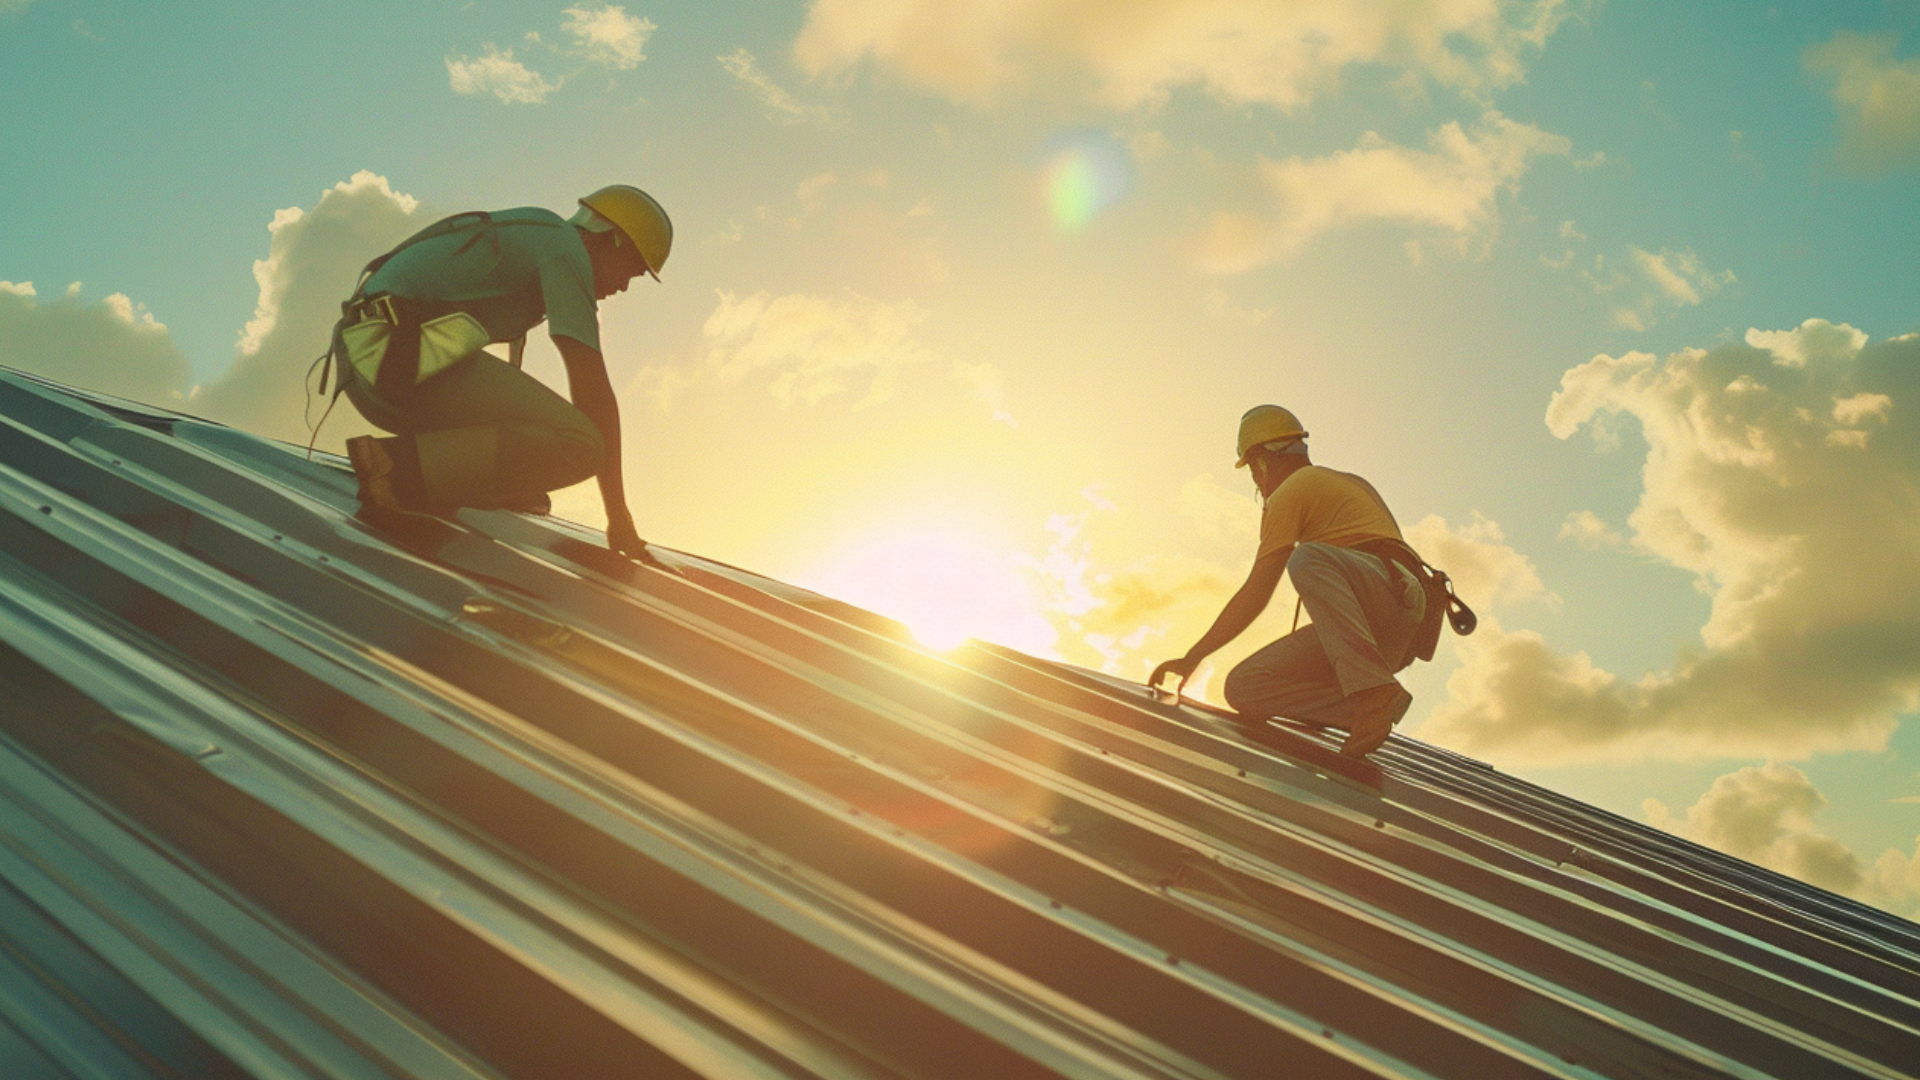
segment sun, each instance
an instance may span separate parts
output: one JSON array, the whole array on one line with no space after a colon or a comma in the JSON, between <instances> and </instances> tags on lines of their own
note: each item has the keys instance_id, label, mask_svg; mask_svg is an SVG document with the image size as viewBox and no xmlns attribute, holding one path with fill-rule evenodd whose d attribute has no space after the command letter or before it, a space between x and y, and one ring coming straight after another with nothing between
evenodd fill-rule
<instances>
[{"instance_id":1,"label":"sun","mask_svg":"<svg viewBox=\"0 0 1920 1080\"><path fill-rule=\"evenodd\" d=\"M1038 655L1051 655L1058 636L1043 614L1016 553L995 550L975 538L943 530L903 528L870 536L823 561L816 571L800 575L795 584L898 620L910 628L917 640L931 648L947 651L974 637Z\"/></svg>"}]
</instances>

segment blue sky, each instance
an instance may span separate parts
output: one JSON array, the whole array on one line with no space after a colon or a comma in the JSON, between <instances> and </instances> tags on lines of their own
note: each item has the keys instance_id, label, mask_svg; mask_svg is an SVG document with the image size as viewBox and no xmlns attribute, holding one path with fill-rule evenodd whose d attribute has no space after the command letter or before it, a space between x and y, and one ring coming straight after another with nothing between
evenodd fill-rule
<instances>
[{"instance_id":1,"label":"blue sky","mask_svg":"<svg viewBox=\"0 0 1920 1080\"><path fill-rule=\"evenodd\" d=\"M643 185L673 213L678 239L666 274L603 307L608 363L623 397L633 508L647 537L841 594L942 634L973 633L1133 677L1186 648L1246 570L1257 507L1229 452L1238 413L1262 400L1290 405L1314 432L1315 459L1374 479L1424 552L1460 577L1489 626L1407 677L1418 697L1408 729L1581 797L1909 914L1919 909L1920 659L1920 423L1920 332L1912 254L1920 244L1920 1L1813 4L1143 0L1120 9L1083 0L267 5L1 0L0 361L192 409L281 438L301 439L299 375L359 262L445 211L571 202L606 181ZM1211 674L1284 627L1288 597ZM571 491L561 510L591 520L592 498ZM356 429L336 415L323 446ZM549 349L531 370L561 378Z\"/></svg>"}]
</instances>

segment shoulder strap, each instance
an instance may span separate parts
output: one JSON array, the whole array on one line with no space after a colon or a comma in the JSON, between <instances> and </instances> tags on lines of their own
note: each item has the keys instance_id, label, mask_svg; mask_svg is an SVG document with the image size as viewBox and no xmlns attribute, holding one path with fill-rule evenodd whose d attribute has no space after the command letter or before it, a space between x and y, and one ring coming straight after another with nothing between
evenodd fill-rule
<instances>
[{"instance_id":1,"label":"shoulder strap","mask_svg":"<svg viewBox=\"0 0 1920 1080\"><path fill-rule=\"evenodd\" d=\"M482 236L494 223L490 212L477 210L458 213L433 222L366 264L357 282L354 296L358 297L367 280L397 254L422 242L471 228L476 229L474 237L458 250L462 253Z\"/></svg>"}]
</instances>

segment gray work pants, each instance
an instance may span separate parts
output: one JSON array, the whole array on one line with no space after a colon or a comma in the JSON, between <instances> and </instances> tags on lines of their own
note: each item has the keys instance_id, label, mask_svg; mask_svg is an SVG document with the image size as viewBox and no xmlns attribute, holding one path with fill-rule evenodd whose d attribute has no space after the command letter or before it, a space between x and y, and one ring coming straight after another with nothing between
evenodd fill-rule
<instances>
[{"instance_id":1,"label":"gray work pants","mask_svg":"<svg viewBox=\"0 0 1920 1080\"><path fill-rule=\"evenodd\" d=\"M1288 560L1288 573L1312 622L1254 653L1228 673L1223 695L1236 712L1256 718L1281 717L1321 725L1347 727L1342 702L1355 692L1397 681L1393 675L1411 662L1407 644L1425 616L1426 598L1423 588L1403 569L1364 552L1316 542L1299 543Z\"/></svg>"}]
</instances>

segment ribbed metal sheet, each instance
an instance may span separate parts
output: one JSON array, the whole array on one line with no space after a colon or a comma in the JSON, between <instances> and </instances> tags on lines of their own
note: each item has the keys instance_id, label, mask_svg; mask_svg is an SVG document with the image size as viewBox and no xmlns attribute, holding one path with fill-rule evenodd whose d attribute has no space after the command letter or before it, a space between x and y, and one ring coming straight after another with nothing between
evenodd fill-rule
<instances>
[{"instance_id":1,"label":"ribbed metal sheet","mask_svg":"<svg viewBox=\"0 0 1920 1080\"><path fill-rule=\"evenodd\" d=\"M984 645L929 653L884 619L735 569L667 552L683 577L610 558L591 531L507 513L475 513L405 542L373 534L354 519L354 478L341 460L0 371L0 1077L1472 1077L1895 1077L1920 1069L1920 928L1397 736L1368 765L1341 760L1319 733L1277 725L1254 737L1207 708L1153 701L1141 687Z\"/></svg>"}]
</instances>

